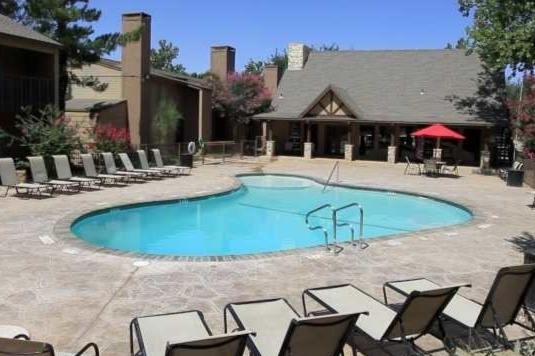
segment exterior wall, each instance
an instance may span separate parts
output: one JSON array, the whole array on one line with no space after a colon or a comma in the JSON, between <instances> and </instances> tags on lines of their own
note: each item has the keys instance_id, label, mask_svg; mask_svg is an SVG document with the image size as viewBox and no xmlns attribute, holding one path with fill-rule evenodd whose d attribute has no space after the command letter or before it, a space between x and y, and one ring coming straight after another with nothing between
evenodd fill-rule
<instances>
[{"instance_id":1,"label":"exterior wall","mask_svg":"<svg viewBox=\"0 0 535 356\"><path fill-rule=\"evenodd\" d=\"M93 76L99 78L100 81L109 85L106 90L102 92L98 92L90 88L72 85L70 89L71 98L82 99L92 99L115 100L122 98L122 75L121 71L98 64L91 65L82 67L84 68L72 70L77 76L82 77Z\"/></svg>"},{"instance_id":2,"label":"exterior wall","mask_svg":"<svg viewBox=\"0 0 535 356\"><path fill-rule=\"evenodd\" d=\"M212 134L213 130L212 123L212 91L205 89L199 91L199 114L200 118L199 118L201 126L199 130L198 137L204 141L208 141L212 140Z\"/></svg>"}]
</instances>

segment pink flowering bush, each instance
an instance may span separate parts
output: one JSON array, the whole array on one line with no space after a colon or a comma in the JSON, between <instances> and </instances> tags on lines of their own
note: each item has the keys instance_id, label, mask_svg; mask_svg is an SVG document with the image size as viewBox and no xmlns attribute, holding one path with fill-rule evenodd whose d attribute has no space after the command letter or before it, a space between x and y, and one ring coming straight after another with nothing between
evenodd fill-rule
<instances>
[{"instance_id":1,"label":"pink flowering bush","mask_svg":"<svg viewBox=\"0 0 535 356\"><path fill-rule=\"evenodd\" d=\"M523 141L524 149L524 155L530 159L535 159L535 77L531 75L524 78L524 94L521 101L513 100L509 102L509 108L511 112L511 118L514 128L516 128L519 138Z\"/></svg>"},{"instance_id":2,"label":"pink flowering bush","mask_svg":"<svg viewBox=\"0 0 535 356\"><path fill-rule=\"evenodd\" d=\"M95 138L94 149L99 152L110 152L115 153L128 151L130 148L130 135L128 129L124 128L118 128L112 125L108 124L99 124L95 129L94 136Z\"/></svg>"},{"instance_id":3,"label":"pink flowering bush","mask_svg":"<svg viewBox=\"0 0 535 356\"><path fill-rule=\"evenodd\" d=\"M221 117L225 117L231 119L240 124L247 124L252 116L270 110L271 94L264 84L263 77L253 73L244 72L242 73L232 73L223 81L212 76L208 78L213 90L213 109L217 111Z\"/></svg>"}]
</instances>

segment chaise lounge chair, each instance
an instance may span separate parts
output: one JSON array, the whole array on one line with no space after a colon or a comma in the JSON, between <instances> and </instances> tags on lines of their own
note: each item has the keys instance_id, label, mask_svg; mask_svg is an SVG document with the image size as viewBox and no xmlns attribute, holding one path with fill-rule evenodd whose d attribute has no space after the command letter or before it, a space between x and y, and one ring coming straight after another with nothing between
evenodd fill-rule
<instances>
[{"instance_id":1,"label":"chaise lounge chair","mask_svg":"<svg viewBox=\"0 0 535 356\"><path fill-rule=\"evenodd\" d=\"M73 191L80 192L81 186L80 182L71 182L60 180L54 179L50 180L47 171L43 157L39 156L28 157L29 163L33 181L36 183L44 184L52 186L56 190L61 191L66 190Z\"/></svg>"},{"instance_id":2,"label":"chaise lounge chair","mask_svg":"<svg viewBox=\"0 0 535 356\"><path fill-rule=\"evenodd\" d=\"M6 189L4 196L5 198L8 194L10 189L15 189L17 194L24 194L29 195L35 191L40 197L44 193L51 195L53 191L53 187L49 185L40 184L36 183L19 183L16 173L16 170L14 162L12 158L0 158L0 177L1 185L5 187Z\"/></svg>"},{"instance_id":3,"label":"chaise lounge chair","mask_svg":"<svg viewBox=\"0 0 535 356\"><path fill-rule=\"evenodd\" d=\"M150 167L147 157L146 152L143 150L138 150L137 153L139 160L141 168L141 169L146 170L153 170L161 173L162 174L170 176L176 176L180 173L176 170L171 168L159 167Z\"/></svg>"},{"instance_id":4,"label":"chaise lounge chair","mask_svg":"<svg viewBox=\"0 0 535 356\"><path fill-rule=\"evenodd\" d=\"M306 312L305 296L309 297L332 313L348 313L366 309L370 314L361 317L357 320L353 334L349 337L348 342L354 349L366 355L375 353L381 350L387 353L389 348L403 347L405 353L412 354L422 352L415 344L416 340L422 336L430 333L433 324L460 287L458 286L430 289L423 291L414 290L410 292L400 309L395 310L379 301L351 284L308 289L303 292L303 304Z\"/></svg>"},{"instance_id":5,"label":"chaise lounge chair","mask_svg":"<svg viewBox=\"0 0 535 356\"><path fill-rule=\"evenodd\" d=\"M507 180L509 170L523 170L524 165L522 162L516 161L515 161L510 168L503 168L498 171L500 178Z\"/></svg>"},{"instance_id":6,"label":"chaise lounge chair","mask_svg":"<svg viewBox=\"0 0 535 356\"><path fill-rule=\"evenodd\" d=\"M72 175L72 173L68 157L65 155L54 155L53 158L55 166L58 179L77 183L84 187L90 188L96 186L100 189L101 180L99 179L84 177L76 177Z\"/></svg>"},{"instance_id":7,"label":"chaise lounge chair","mask_svg":"<svg viewBox=\"0 0 535 356\"><path fill-rule=\"evenodd\" d=\"M112 175L120 175L128 177L129 179L133 179L139 181L144 181L147 175L143 173L120 171L117 169L113 155L109 151L102 154L104 162L105 169L107 174Z\"/></svg>"},{"instance_id":8,"label":"chaise lounge chair","mask_svg":"<svg viewBox=\"0 0 535 356\"><path fill-rule=\"evenodd\" d=\"M79 356L84 355L99 356L99 351L98 346L94 343L89 343L76 353L56 353L52 345L47 343L33 341L5 338L0 338L0 355L21 355L44 356Z\"/></svg>"},{"instance_id":9,"label":"chaise lounge chair","mask_svg":"<svg viewBox=\"0 0 535 356\"><path fill-rule=\"evenodd\" d=\"M477 329L491 330L497 341L504 346L508 345L508 338L504 330L507 325L517 325L531 332L535 332L535 321L525 305L525 297L533 283L535 275L535 264L505 267L499 270L483 304L456 294L443 312L447 319L468 330L469 343L472 342L473 333L477 334ZM425 278L386 283L386 286L402 294L407 294L409 290L418 289L440 288L439 285ZM521 309L524 313L527 320L531 325L525 325L517 320Z\"/></svg>"},{"instance_id":10,"label":"chaise lounge chair","mask_svg":"<svg viewBox=\"0 0 535 356\"><path fill-rule=\"evenodd\" d=\"M132 163L129 157L126 153L119 153L118 155L124 168L126 172L133 173L139 173L144 174L152 178L161 178L162 176L162 172L157 170L147 169L136 169Z\"/></svg>"},{"instance_id":11,"label":"chaise lounge chair","mask_svg":"<svg viewBox=\"0 0 535 356\"><path fill-rule=\"evenodd\" d=\"M294 308L283 298L234 303L226 305L224 312L225 331L228 330L227 312L231 315L240 329L254 330L256 334L249 339L248 347L252 355L259 356L284 356L288 355L297 356L336 356L340 355L358 317L365 312L353 312L346 314L338 314L323 316L301 318Z\"/></svg>"},{"instance_id":12,"label":"chaise lounge chair","mask_svg":"<svg viewBox=\"0 0 535 356\"><path fill-rule=\"evenodd\" d=\"M184 174L187 175L191 173L191 167L184 166L170 165L164 165L160 150L158 149L151 149L156 165L157 168L165 168L178 171L180 174Z\"/></svg>"},{"instance_id":13,"label":"chaise lounge chair","mask_svg":"<svg viewBox=\"0 0 535 356\"><path fill-rule=\"evenodd\" d=\"M132 320L130 327L130 356L238 356L242 356L246 346L246 341L251 333L246 331L213 336L211 331L204 319L202 312L193 310L184 312L138 317ZM134 333L137 340L139 351L134 351Z\"/></svg>"},{"instance_id":14,"label":"chaise lounge chair","mask_svg":"<svg viewBox=\"0 0 535 356\"><path fill-rule=\"evenodd\" d=\"M83 164L86 177L98 179L101 181L101 184L114 184L118 182L122 182L127 183L129 177L124 175L104 174L98 174L96 170L93 158L91 154L81 154Z\"/></svg>"}]
</instances>

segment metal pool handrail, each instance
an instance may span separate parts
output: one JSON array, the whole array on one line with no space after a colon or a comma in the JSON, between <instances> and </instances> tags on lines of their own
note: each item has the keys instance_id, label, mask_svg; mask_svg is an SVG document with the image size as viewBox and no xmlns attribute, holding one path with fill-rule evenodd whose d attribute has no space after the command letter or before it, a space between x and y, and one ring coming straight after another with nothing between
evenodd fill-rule
<instances>
[{"instance_id":1,"label":"metal pool handrail","mask_svg":"<svg viewBox=\"0 0 535 356\"><path fill-rule=\"evenodd\" d=\"M338 215L337 217L338 212L349 208L354 207L358 208L359 212L359 218L360 216L359 223L360 227L359 228L359 247L362 249L368 247L368 244L364 243L362 238L363 238L364 214L363 207L359 203L355 202L338 208L333 210L334 234L333 238L336 242L337 232L337 227L342 227L346 226L350 229L351 233L351 240L353 246L357 246L355 239L354 228L352 224L348 223L338 223Z\"/></svg>"},{"instance_id":2,"label":"metal pool handrail","mask_svg":"<svg viewBox=\"0 0 535 356\"><path fill-rule=\"evenodd\" d=\"M325 183L323 188L323 192L325 191L330 182L335 170L337 171L337 182L339 179L339 161L336 161Z\"/></svg>"},{"instance_id":3,"label":"metal pool handrail","mask_svg":"<svg viewBox=\"0 0 535 356\"><path fill-rule=\"evenodd\" d=\"M330 208L332 213L331 218L333 219L333 229L337 229L334 226L336 225L335 218L334 207L330 204L325 204L318 207L308 212L305 217L305 221L309 230L313 231L317 230L321 230L324 234L325 244L327 251L331 251L335 253L339 253L343 248L336 245L336 239L333 245L333 249L330 248L328 237L328 231L324 226L320 225L312 226L309 219L310 219L311 215L326 208Z\"/></svg>"}]
</instances>

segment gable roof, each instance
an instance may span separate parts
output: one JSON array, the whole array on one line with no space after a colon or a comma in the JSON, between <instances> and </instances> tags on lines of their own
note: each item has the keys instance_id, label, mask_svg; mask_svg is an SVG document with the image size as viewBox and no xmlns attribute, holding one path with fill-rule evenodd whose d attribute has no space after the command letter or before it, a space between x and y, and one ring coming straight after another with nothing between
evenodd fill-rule
<instances>
[{"instance_id":1,"label":"gable roof","mask_svg":"<svg viewBox=\"0 0 535 356\"><path fill-rule=\"evenodd\" d=\"M167 71L154 68L151 68L150 72L151 76L160 78L170 80L184 84L197 89L211 89L202 79L194 78L187 75L178 74ZM122 70L122 62L115 60L102 58L98 63L107 67L118 70Z\"/></svg>"},{"instance_id":2,"label":"gable roof","mask_svg":"<svg viewBox=\"0 0 535 356\"><path fill-rule=\"evenodd\" d=\"M2 34L14 37L21 38L29 40L36 41L58 47L62 45L61 44L47 37L42 34L16 22L4 15L0 15L0 34Z\"/></svg>"},{"instance_id":3,"label":"gable roof","mask_svg":"<svg viewBox=\"0 0 535 356\"><path fill-rule=\"evenodd\" d=\"M285 72L273 101L275 111L254 116L258 119L303 119L302 114L317 98L319 92L326 87L334 88L338 96L357 116L357 121L420 124L439 122L448 124L489 125L489 121L458 110L449 98L453 96L464 98L474 95L477 90L477 76L483 70L479 57L475 54L469 55L463 50L449 50L400 50L366 51L311 52L303 69Z\"/></svg>"},{"instance_id":4,"label":"gable roof","mask_svg":"<svg viewBox=\"0 0 535 356\"><path fill-rule=\"evenodd\" d=\"M304 109L298 117L303 118L317 105L321 102L326 95L331 92L335 95L350 112L353 118L354 117L358 116L358 108L353 101L346 91L342 88L329 84L325 89L321 91L319 95Z\"/></svg>"}]
</instances>

